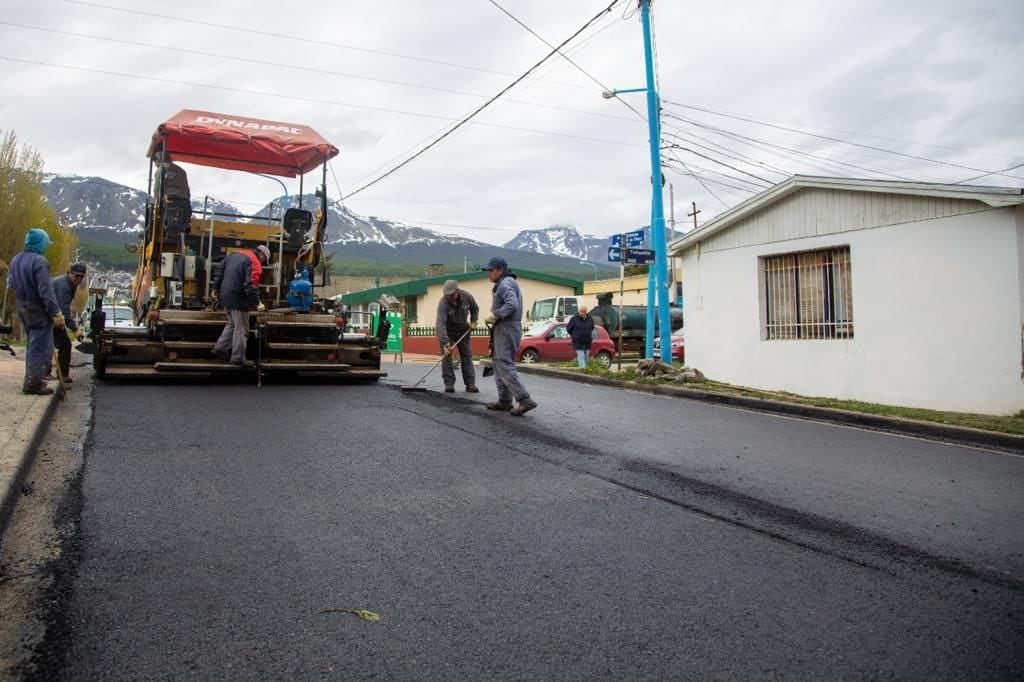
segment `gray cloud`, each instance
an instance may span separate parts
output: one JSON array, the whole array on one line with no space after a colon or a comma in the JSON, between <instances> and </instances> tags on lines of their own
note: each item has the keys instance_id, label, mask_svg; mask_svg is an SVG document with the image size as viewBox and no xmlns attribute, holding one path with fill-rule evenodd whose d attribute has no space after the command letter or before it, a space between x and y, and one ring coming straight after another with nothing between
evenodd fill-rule
<instances>
[{"instance_id":1,"label":"gray cloud","mask_svg":"<svg viewBox=\"0 0 1024 682\"><path fill-rule=\"evenodd\" d=\"M511 76L345 49L325 41L517 74L539 59L548 49L485 2L397 0L381 4L314 1L295 7L255 0L240 13L235 5L187 0L172 5L128 4L121 0L94 0L156 13L273 33L302 35L296 40L115 11L61 0L8 0L0 20L241 58L232 59L0 26L0 105L21 139L41 150L50 171L102 176L140 188L146 183L145 145L157 124L185 107L304 123L315 127L343 151L332 165L345 191L413 149L482 102L483 98L243 61L270 61L489 96L511 81ZM1024 5L1016 0L880 2L826 3L798 0L724 3L704 0L690 3L655 2L660 86L664 98L868 143L988 169L1008 167L1024 150L1019 113L1024 102L1017 72L1024 55L1019 35ZM505 231L438 228L495 243L506 241L514 230L567 222L590 234L608 234L648 222L650 206L646 126L618 102L600 98L601 88L559 59L479 117L479 122L540 132L471 124L390 178L346 202L357 212L401 219L509 228ZM970 173L669 106L665 109L738 133L860 165L927 179L960 179ZM637 87L644 81L638 20L622 21L622 6L596 26L588 42L570 48L577 61L609 87ZM562 40L607 3L603 0L552 3L544 0L506 0L507 8L553 43ZM189 169L195 191L258 206L278 190L265 180L199 168ZM796 172L828 172L812 162L768 147L756 147L666 118L667 128L682 128L748 157ZM692 178L670 172L680 208L696 200L706 219L725 207ZM748 194L707 182L712 191L730 205ZM684 162L736 176L735 172L704 159L682 155ZM622 96L640 111L646 111L642 95ZM47 62L89 69L78 71L25 62ZM751 170L753 166L715 154L722 161ZM512 102L523 99L561 110Z\"/></svg>"}]
</instances>

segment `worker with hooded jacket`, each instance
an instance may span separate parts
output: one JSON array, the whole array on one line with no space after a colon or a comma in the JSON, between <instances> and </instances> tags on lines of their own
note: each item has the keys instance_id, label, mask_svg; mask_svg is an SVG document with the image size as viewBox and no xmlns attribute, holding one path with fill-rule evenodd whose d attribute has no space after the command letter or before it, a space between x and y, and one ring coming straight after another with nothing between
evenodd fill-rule
<instances>
[{"instance_id":1,"label":"worker with hooded jacket","mask_svg":"<svg viewBox=\"0 0 1024 682\"><path fill-rule=\"evenodd\" d=\"M515 363L516 356L522 335L522 321L523 307L522 294L515 274L509 271L508 263L500 257L493 257L483 269L487 271L489 280L493 283L491 312L484 324L490 327L493 339L492 360L498 394L498 401L487 405L488 409L510 412L518 417L538 406L518 376ZM519 402L513 408L513 398Z\"/></svg>"},{"instance_id":2,"label":"worker with hooded jacket","mask_svg":"<svg viewBox=\"0 0 1024 682\"><path fill-rule=\"evenodd\" d=\"M479 314L479 307L472 294L460 288L457 280L447 280L443 286L443 295L438 305L435 328L441 346L442 358L442 375L446 393L454 393L455 377L454 365L451 355L453 348L459 353L462 378L467 392L478 394L479 390L475 385L475 370L473 366L470 331L476 324Z\"/></svg>"},{"instance_id":3,"label":"worker with hooded jacket","mask_svg":"<svg viewBox=\"0 0 1024 682\"><path fill-rule=\"evenodd\" d=\"M70 266L67 274L56 277L52 281L53 289L58 305L65 320L67 329L74 333L78 341L82 340L84 333L79 327L71 310L71 305L74 299L78 286L85 280L87 269L84 263L76 262ZM72 344L68 334L64 332L55 332L54 337L54 347L57 351L58 363L63 381L67 383L73 382L69 375Z\"/></svg>"},{"instance_id":4,"label":"worker with hooded jacket","mask_svg":"<svg viewBox=\"0 0 1024 682\"><path fill-rule=\"evenodd\" d=\"M24 249L11 260L7 286L13 289L18 305L18 314L27 335L26 364L22 392L28 394L49 395L54 390L46 386L45 378L51 368L53 351L53 328L63 330L65 321L54 295L49 264L43 255L51 243L48 234L40 228L31 228L24 239Z\"/></svg>"},{"instance_id":5,"label":"worker with hooded jacket","mask_svg":"<svg viewBox=\"0 0 1024 682\"><path fill-rule=\"evenodd\" d=\"M256 365L253 361L246 359L247 342L249 330L249 312L255 310L261 312L265 309L259 298L259 285L263 267L269 263L270 249L264 245L258 245L255 250L242 250L231 253L225 258L221 267L217 269L212 283L214 294L224 308L228 322L210 354L237 366L251 369Z\"/></svg>"}]
</instances>

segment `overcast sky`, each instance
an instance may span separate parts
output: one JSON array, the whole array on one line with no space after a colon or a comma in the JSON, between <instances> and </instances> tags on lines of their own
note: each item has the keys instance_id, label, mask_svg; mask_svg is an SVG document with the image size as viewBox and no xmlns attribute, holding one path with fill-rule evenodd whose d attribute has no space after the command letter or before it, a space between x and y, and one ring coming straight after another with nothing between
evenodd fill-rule
<instances>
[{"instance_id":1,"label":"overcast sky","mask_svg":"<svg viewBox=\"0 0 1024 682\"><path fill-rule=\"evenodd\" d=\"M506 86L551 50L487 0L307 0L301 3L259 0L132 2L128 0L5 0L0 6L0 125L43 154L48 172L99 176L140 189L147 183L147 141L158 124L185 108L307 124L340 148L327 189L331 198L348 193L386 170ZM665 141L680 146L665 176L673 184L677 220L684 221L693 200L705 220L792 173L954 182L1024 163L1024 3L1019 0L850 0L841 3L816 0L655 0L654 15ZM522 230L569 223L585 234L608 235L649 222L650 172L646 122L562 58L556 57L466 126L395 174L345 201L351 210L499 244ZM599 82L619 89L643 86L642 33L635 0L624 0L563 50ZM612 0L499 0L500 4L549 42L557 45L585 24ZM210 195L252 212L280 191L270 180L189 166L193 197ZM978 184L1024 186L1024 168L974 181ZM621 96L640 113L646 113L643 93ZM904 157L846 144L836 140L896 151Z\"/></svg>"}]
</instances>

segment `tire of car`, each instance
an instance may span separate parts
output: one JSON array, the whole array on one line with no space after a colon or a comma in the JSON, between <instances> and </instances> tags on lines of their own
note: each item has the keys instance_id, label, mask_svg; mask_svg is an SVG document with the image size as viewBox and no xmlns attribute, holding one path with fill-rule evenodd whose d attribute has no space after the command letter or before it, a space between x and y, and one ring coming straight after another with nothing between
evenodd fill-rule
<instances>
[{"instance_id":1,"label":"tire of car","mask_svg":"<svg viewBox=\"0 0 1024 682\"><path fill-rule=\"evenodd\" d=\"M598 363L603 367L606 368L610 366L612 361L612 355L607 351L599 351L595 356L594 360Z\"/></svg>"},{"instance_id":2,"label":"tire of car","mask_svg":"<svg viewBox=\"0 0 1024 682\"><path fill-rule=\"evenodd\" d=\"M525 349L521 355L520 361L524 364L533 364L539 362L539 356L537 352L533 349Z\"/></svg>"}]
</instances>

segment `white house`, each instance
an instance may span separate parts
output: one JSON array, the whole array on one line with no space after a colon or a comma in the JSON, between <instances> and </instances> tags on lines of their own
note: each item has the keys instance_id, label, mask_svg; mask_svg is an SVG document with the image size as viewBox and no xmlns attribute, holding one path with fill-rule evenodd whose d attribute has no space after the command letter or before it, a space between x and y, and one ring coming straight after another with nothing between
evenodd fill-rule
<instances>
[{"instance_id":1,"label":"white house","mask_svg":"<svg viewBox=\"0 0 1024 682\"><path fill-rule=\"evenodd\" d=\"M878 403L954 411L1008 414L1024 409L1024 189L796 176L738 205L669 245L670 251L681 258L686 309L686 358L710 378L747 387Z\"/></svg>"}]
</instances>

